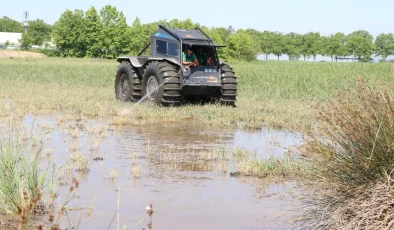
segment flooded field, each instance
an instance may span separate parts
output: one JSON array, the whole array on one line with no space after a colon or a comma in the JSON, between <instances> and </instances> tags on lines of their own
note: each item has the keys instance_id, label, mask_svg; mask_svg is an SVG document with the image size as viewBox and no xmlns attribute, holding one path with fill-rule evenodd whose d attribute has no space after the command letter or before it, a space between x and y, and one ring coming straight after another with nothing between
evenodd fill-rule
<instances>
[{"instance_id":1,"label":"flooded field","mask_svg":"<svg viewBox=\"0 0 394 230\"><path fill-rule=\"evenodd\" d=\"M64 229L79 225L79 229L146 229L148 221L146 207L152 204L154 211L152 221L154 229L273 229L290 228L300 213L298 209L303 187L293 181L273 181L244 176L233 177L239 166L234 158L243 154L252 154L259 158L280 157L297 152L296 148L303 142L300 134L283 131L265 129L255 132L227 129L215 129L192 122L159 124L155 123L132 126L112 126L106 121L79 119L64 116L48 117L27 115L22 118L19 131L20 141L27 144L26 150L33 152L42 147L41 157L44 161L53 158L56 164L57 196L54 203L58 206L65 202L72 178L76 178L79 183L76 195L67 206L76 209L68 212L62 218L60 227ZM7 122L3 122L2 130L6 130ZM47 222L47 217L43 217L43 223ZM8 136L3 132L2 138Z\"/></svg>"}]
</instances>

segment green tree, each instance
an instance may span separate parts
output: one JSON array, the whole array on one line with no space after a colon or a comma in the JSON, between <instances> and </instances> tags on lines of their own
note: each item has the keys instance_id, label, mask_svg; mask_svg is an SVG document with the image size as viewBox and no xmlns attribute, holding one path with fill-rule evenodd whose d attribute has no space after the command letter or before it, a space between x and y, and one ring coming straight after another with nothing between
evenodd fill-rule
<instances>
[{"instance_id":1,"label":"green tree","mask_svg":"<svg viewBox=\"0 0 394 230\"><path fill-rule=\"evenodd\" d=\"M162 21L158 24L162 24L167 26L171 28L177 28L181 29L190 30L197 28L195 27L199 27L201 26L197 23L195 23L189 18L185 19L187 20L181 21L183 20L174 19L167 23L166 21Z\"/></svg>"},{"instance_id":2,"label":"green tree","mask_svg":"<svg viewBox=\"0 0 394 230\"><path fill-rule=\"evenodd\" d=\"M22 23L19 22L8 17L3 16L5 17L1 18L0 19L0 32L13 32L22 33L23 31L23 27Z\"/></svg>"},{"instance_id":3,"label":"green tree","mask_svg":"<svg viewBox=\"0 0 394 230\"><path fill-rule=\"evenodd\" d=\"M314 60L316 60L316 56L320 51L320 33L311 32L304 35L302 35L301 52L305 62L306 57L313 56L314 58Z\"/></svg>"},{"instance_id":4,"label":"green tree","mask_svg":"<svg viewBox=\"0 0 394 230\"><path fill-rule=\"evenodd\" d=\"M206 30L207 34L213 39L215 44L224 45L224 43L220 34L217 30L213 29L209 29L211 30ZM220 47L216 49L217 50L219 57L224 57L225 53L225 49Z\"/></svg>"},{"instance_id":5,"label":"green tree","mask_svg":"<svg viewBox=\"0 0 394 230\"><path fill-rule=\"evenodd\" d=\"M225 58L230 58L239 59L241 55L240 56L239 47L238 49L239 44L236 36L234 35L230 35L226 40L225 54Z\"/></svg>"},{"instance_id":6,"label":"green tree","mask_svg":"<svg viewBox=\"0 0 394 230\"><path fill-rule=\"evenodd\" d=\"M272 54L276 55L279 61L280 56L284 54L286 51L284 37L282 33L278 32L273 32L272 35Z\"/></svg>"},{"instance_id":7,"label":"green tree","mask_svg":"<svg viewBox=\"0 0 394 230\"><path fill-rule=\"evenodd\" d=\"M134 26L130 27L133 34L131 35L132 37L131 44L133 44L137 41L137 45L134 47L136 47L134 51L136 54L142 50L150 41L150 38L153 33L158 29L158 25L161 24L168 26L168 22L164 21L159 21L155 22L146 24L141 24L141 28L134 30ZM145 52L141 55L148 55L150 52L150 45ZM134 22L137 26L139 22L140 23L138 19L137 23L135 20ZM140 43L138 43L139 40Z\"/></svg>"},{"instance_id":8,"label":"green tree","mask_svg":"<svg viewBox=\"0 0 394 230\"><path fill-rule=\"evenodd\" d=\"M321 36L319 40L319 54L323 56L331 56L331 54L329 48L330 37L326 36Z\"/></svg>"},{"instance_id":9,"label":"green tree","mask_svg":"<svg viewBox=\"0 0 394 230\"><path fill-rule=\"evenodd\" d=\"M101 10L100 13L103 27L101 33L100 38L103 43L103 47L102 47L106 56L109 56L114 57L116 54L116 49L117 45L114 41L116 36L118 36L116 26L117 28L117 20L119 13L116 9L116 7L113 7L109 5L105 5Z\"/></svg>"},{"instance_id":10,"label":"green tree","mask_svg":"<svg viewBox=\"0 0 394 230\"><path fill-rule=\"evenodd\" d=\"M209 30L209 28L207 26L201 25L200 28L201 29L207 33Z\"/></svg>"},{"instance_id":11,"label":"green tree","mask_svg":"<svg viewBox=\"0 0 394 230\"><path fill-rule=\"evenodd\" d=\"M195 24L194 24L190 18L188 18L184 21L181 21L180 23L180 27L178 28L190 30L192 29L194 29L198 26Z\"/></svg>"},{"instance_id":12,"label":"green tree","mask_svg":"<svg viewBox=\"0 0 394 230\"><path fill-rule=\"evenodd\" d=\"M373 36L368 33L368 32L363 30L359 30L352 33L348 35L347 40L347 45L349 52L362 61L366 61L370 60L372 53L373 55L374 49L373 40Z\"/></svg>"},{"instance_id":13,"label":"green tree","mask_svg":"<svg viewBox=\"0 0 394 230\"><path fill-rule=\"evenodd\" d=\"M137 55L146 45L149 41L149 37L144 34L144 30L146 29L141 23L139 18L137 17L132 24L131 29L131 37L130 50L132 55Z\"/></svg>"},{"instance_id":14,"label":"green tree","mask_svg":"<svg viewBox=\"0 0 394 230\"><path fill-rule=\"evenodd\" d=\"M335 34L333 40L334 38L334 43L335 47L334 52L335 57L342 57L347 56L351 53L348 52L350 52L347 45L347 38L345 34L339 32Z\"/></svg>"},{"instance_id":15,"label":"green tree","mask_svg":"<svg viewBox=\"0 0 394 230\"><path fill-rule=\"evenodd\" d=\"M54 30L53 34L55 43L57 46L60 56L80 57L84 57L86 54L87 46L86 27L84 18L84 14L82 10L77 10L77 8L74 12L70 10L66 10L60 17L58 21L54 24Z\"/></svg>"},{"instance_id":16,"label":"green tree","mask_svg":"<svg viewBox=\"0 0 394 230\"><path fill-rule=\"evenodd\" d=\"M21 44L21 49L24 50L28 50L30 49L32 44L34 44L34 40L32 36L28 33L30 32L24 33L26 32L22 33L22 36L20 40L19 41Z\"/></svg>"},{"instance_id":17,"label":"green tree","mask_svg":"<svg viewBox=\"0 0 394 230\"><path fill-rule=\"evenodd\" d=\"M262 52L261 47L261 42L262 42L260 38L261 38L261 32L258 31L254 29L249 29L245 30L247 31L251 39L252 39L253 49L259 53L261 53Z\"/></svg>"},{"instance_id":18,"label":"green tree","mask_svg":"<svg viewBox=\"0 0 394 230\"><path fill-rule=\"evenodd\" d=\"M299 34L292 32L288 34L287 33L284 37L283 35L284 52L285 53L287 54L290 60L297 60L300 58L301 54L302 36Z\"/></svg>"},{"instance_id":19,"label":"green tree","mask_svg":"<svg viewBox=\"0 0 394 230\"><path fill-rule=\"evenodd\" d=\"M386 60L387 56L392 55L394 55L394 36L392 33L384 34L385 33L378 35L375 42L375 48L376 54L380 56L385 60Z\"/></svg>"},{"instance_id":20,"label":"green tree","mask_svg":"<svg viewBox=\"0 0 394 230\"><path fill-rule=\"evenodd\" d=\"M282 33L278 32L274 32L273 37L273 45L272 49L273 51L272 53L277 56L277 57L279 61L280 56L282 56L286 51L284 35Z\"/></svg>"},{"instance_id":21,"label":"green tree","mask_svg":"<svg viewBox=\"0 0 394 230\"><path fill-rule=\"evenodd\" d=\"M218 27L214 27L210 30L213 30L217 32L221 36L221 40L224 42L226 42L228 36L230 36L230 35L235 33L233 28L231 26L227 29L222 27L216 28Z\"/></svg>"},{"instance_id":22,"label":"green tree","mask_svg":"<svg viewBox=\"0 0 394 230\"><path fill-rule=\"evenodd\" d=\"M356 35L364 38L365 38L369 40L373 40L373 36L367 31L363 30L357 30L359 31L355 31L348 36Z\"/></svg>"},{"instance_id":23,"label":"green tree","mask_svg":"<svg viewBox=\"0 0 394 230\"><path fill-rule=\"evenodd\" d=\"M333 62L334 58L334 57L338 57L347 56L349 53L346 43L347 39L345 34L338 32L338 33L330 35L329 37L325 37L321 39L321 49L320 53L325 56L330 56Z\"/></svg>"},{"instance_id":24,"label":"green tree","mask_svg":"<svg viewBox=\"0 0 394 230\"><path fill-rule=\"evenodd\" d=\"M117 35L114 40L115 40L117 53L115 54L119 55L126 54L130 52L131 34L131 29L128 25L126 19L126 18L123 13L124 12L120 12L117 20L118 22L116 27L117 33Z\"/></svg>"},{"instance_id":25,"label":"green tree","mask_svg":"<svg viewBox=\"0 0 394 230\"><path fill-rule=\"evenodd\" d=\"M249 61L255 60L258 52L253 48L253 44L252 40L250 36L246 30L238 30L236 33L231 35L227 38L226 43L227 46L225 52L227 57Z\"/></svg>"},{"instance_id":26,"label":"green tree","mask_svg":"<svg viewBox=\"0 0 394 230\"><path fill-rule=\"evenodd\" d=\"M165 25L171 28L181 28L181 26L182 26L180 21L177 19L172 19L171 21L167 23L162 23Z\"/></svg>"},{"instance_id":27,"label":"green tree","mask_svg":"<svg viewBox=\"0 0 394 230\"><path fill-rule=\"evenodd\" d=\"M272 32L266 31L264 31L264 32L260 34L260 49L263 54L265 54L265 58L267 61L269 53L270 54L273 53L274 40L274 36L275 36Z\"/></svg>"},{"instance_id":28,"label":"green tree","mask_svg":"<svg viewBox=\"0 0 394 230\"><path fill-rule=\"evenodd\" d=\"M41 45L46 41L50 41L51 37L52 30L52 26L46 23L41 19L37 19L33 21L29 21L29 26L27 30L28 30L29 36L31 36L32 40L32 44L37 45Z\"/></svg>"},{"instance_id":29,"label":"green tree","mask_svg":"<svg viewBox=\"0 0 394 230\"><path fill-rule=\"evenodd\" d=\"M127 25L125 17L121 11L120 14L114 6L107 5L101 9L100 13L103 26L101 33L101 39L105 55L108 57L116 58L114 57L116 56L130 52L131 28Z\"/></svg>"},{"instance_id":30,"label":"green tree","mask_svg":"<svg viewBox=\"0 0 394 230\"><path fill-rule=\"evenodd\" d=\"M87 57L99 57L102 53L101 49L102 45L101 39L100 38L102 31L102 26L100 17L96 9L93 6L86 12L85 16L85 20L84 21L86 29L85 33L86 39L86 43L87 47L86 54Z\"/></svg>"}]
</instances>

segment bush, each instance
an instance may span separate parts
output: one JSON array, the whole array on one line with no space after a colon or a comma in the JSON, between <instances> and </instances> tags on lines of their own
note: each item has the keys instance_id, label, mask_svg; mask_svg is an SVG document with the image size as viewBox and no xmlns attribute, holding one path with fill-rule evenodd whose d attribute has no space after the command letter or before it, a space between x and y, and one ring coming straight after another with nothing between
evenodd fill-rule
<instances>
[{"instance_id":1,"label":"bush","mask_svg":"<svg viewBox=\"0 0 394 230\"><path fill-rule=\"evenodd\" d=\"M50 49L35 49L31 51L33 51L39 53L45 54L48 57L59 57L59 51Z\"/></svg>"}]
</instances>

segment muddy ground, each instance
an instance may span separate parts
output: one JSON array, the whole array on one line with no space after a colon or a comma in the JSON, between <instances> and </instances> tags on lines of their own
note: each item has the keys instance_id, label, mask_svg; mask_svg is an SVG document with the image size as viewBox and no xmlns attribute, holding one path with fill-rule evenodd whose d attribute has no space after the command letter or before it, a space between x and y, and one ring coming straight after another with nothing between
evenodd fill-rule
<instances>
[{"instance_id":1,"label":"muddy ground","mask_svg":"<svg viewBox=\"0 0 394 230\"><path fill-rule=\"evenodd\" d=\"M46 55L39 53L26 51L8 50L0 50L0 58L46 58Z\"/></svg>"}]
</instances>

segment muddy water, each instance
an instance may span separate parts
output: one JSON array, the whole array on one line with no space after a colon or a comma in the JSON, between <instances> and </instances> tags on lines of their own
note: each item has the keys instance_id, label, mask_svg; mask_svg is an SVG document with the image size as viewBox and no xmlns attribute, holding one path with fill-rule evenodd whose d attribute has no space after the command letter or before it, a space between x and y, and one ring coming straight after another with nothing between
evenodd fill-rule
<instances>
[{"instance_id":1,"label":"muddy water","mask_svg":"<svg viewBox=\"0 0 394 230\"><path fill-rule=\"evenodd\" d=\"M297 134L282 131L268 130L250 132L209 128L193 123L172 124L162 125L156 124L131 127L112 127L104 121L93 121L69 119L54 117L41 117L25 116L23 123L25 135L29 135L38 140L38 136L42 137L43 150L55 159L57 168L67 165L70 160L82 156L88 160L88 172L78 172L75 163L71 164L70 175L59 169L61 180L57 189L59 196L56 201L57 206L66 199L72 176L80 182L77 195L68 206L85 209L77 211L70 211L62 220L62 227L66 228L77 224L82 216L79 229L107 229L112 220L111 230L126 227L126 229L147 229L146 208L151 203L155 212L152 217L153 229L268 229L289 228L293 219L299 214L296 210L300 202L296 197L302 192L302 188L294 182L271 183L252 178L232 177L228 174L234 170L231 163L225 164L217 159L220 154L232 152L234 148L243 149L262 158L273 156L281 157L302 143L301 137ZM91 215L85 216L93 206ZM142 220L141 225L134 226ZM30 148L39 148L35 145Z\"/></svg>"}]
</instances>

